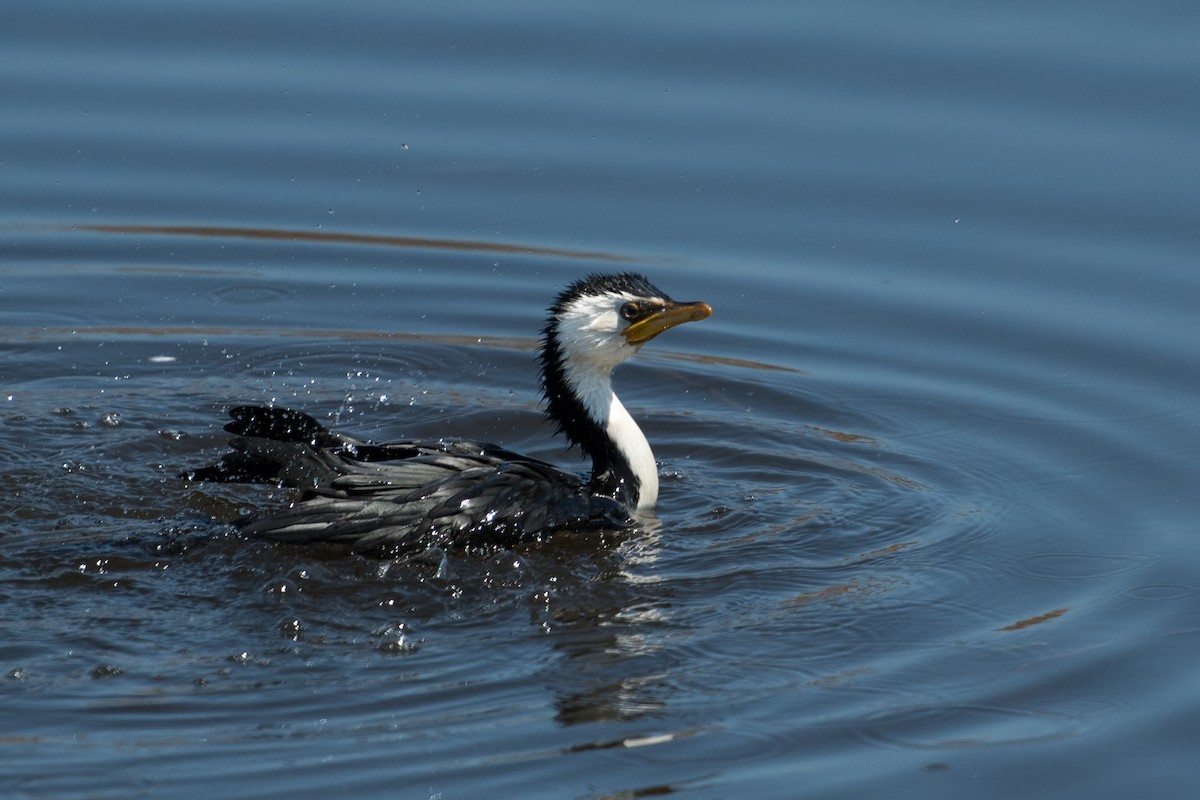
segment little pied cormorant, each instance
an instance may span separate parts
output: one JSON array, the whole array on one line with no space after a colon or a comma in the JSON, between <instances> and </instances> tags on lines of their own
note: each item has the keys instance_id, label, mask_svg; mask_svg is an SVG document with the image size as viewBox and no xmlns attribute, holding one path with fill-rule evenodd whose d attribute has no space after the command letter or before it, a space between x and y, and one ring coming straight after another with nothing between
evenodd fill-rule
<instances>
[{"instance_id":1,"label":"little pied cormorant","mask_svg":"<svg viewBox=\"0 0 1200 800\"><path fill-rule=\"evenodd\" d=\"M653 338L675 325L710 317L712 308L701 302L677 303L639 274L594 275L570 284L551 304L539 351L546 417L592 460L592 474L586 482L549 464L487 443L447 439L370 444L333 432L302 412L273 407L241 406L232 408L226 430L236 435L229 452L214 466L184 474L188 479L273 483L299 488L301 496L287 508L240 522L242 532L285 542L342 544L357 552L387 554L433 546L509 545L557 531L607 529L629 525L637 511L652 508L658 496L658 467L645 436L612 390L611 372Z\"/></svg>"}]
</instances>

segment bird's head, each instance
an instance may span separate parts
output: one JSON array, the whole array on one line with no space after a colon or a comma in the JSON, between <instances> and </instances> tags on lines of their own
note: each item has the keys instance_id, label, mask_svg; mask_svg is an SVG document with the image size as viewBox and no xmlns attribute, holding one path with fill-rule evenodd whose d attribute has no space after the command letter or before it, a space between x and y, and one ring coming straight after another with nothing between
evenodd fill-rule
<instances>
[{"instance_id":1,"label":"bird's head","mask_svg":"<svg viewBox=\"0 0 1200 800\"><path fill-rule=\"evenodd\" d=\"M710 317L712 309L703 302L677 303L639 274L625 273L610 275L593 275L570 284L551 304L540 352L547 415L569 439L594 457L609 445L606 430L612 401L611 370L633 356L646 343L673 326Z\"/></svg>"},{"instance_id":2,"label":"bird's head","mask_svg":"<svg viewBox=\"0 0 1200 800\"><path fill-rule=\"evenodd\" d=\"M551 305L546 335L555 339L565 367L592 369L604 374L631 357L646 343L668 329L683 323L707 318L713 312L707 304L700 302L676 302L642 276L631 273L610 275L593 275L575 282L566 288Z\"/></svg>"},{"instance_id":3,"label":"bird's head","mask_svg":"<svg viewBox=\"0 0 1200 800\"><path fill-rule=\"evenodd\" d=\"M611 390L611 373L615 367L632 357L643 345L673 326L710 317L712 310L705 302L677 303L639 274L626 273L613 275L593 275L569 285L551 304L540 352L547 415L569 439L593 458L592 491L620 499L629 507L651 507L657 498L658 479L653 452L641 431Z\"/></svg>"}]
</instances>

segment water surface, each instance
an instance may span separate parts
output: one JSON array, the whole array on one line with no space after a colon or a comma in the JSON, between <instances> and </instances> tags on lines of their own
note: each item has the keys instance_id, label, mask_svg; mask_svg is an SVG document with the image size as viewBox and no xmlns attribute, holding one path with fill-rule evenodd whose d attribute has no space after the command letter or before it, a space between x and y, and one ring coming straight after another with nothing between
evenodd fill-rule
<instances>
[{"instance_id":1,"label":"water surface","mask_svg":"<svg viewBox=\"0 0 1200 800\"><path fill-rule=\"evenodd\" d=\"M542 3L419 6L219 4L188 8L132 2L11 8L0 40L0 430L0 616L1 783L6 797L276 797L326 793L396 797L1117 797L1195 793L1200 418L1197 116L1192 6L1076 4L978 9L934 2L811 5L703 3L581 8ZM545 306L562 285L590 271L641 270L678 299L709 301L714 317L663 336L617 374L617 389L653 443L664 483L657 515L633 533L557 538L511 551L386 562L239 538L229 521L288 501L274 488L190 485L177 475L220 454L224 408L244 402L284 403L374 439L452 435L484 438L585 471L540 419L534 349Z\"/></svg>"}]
</instances>

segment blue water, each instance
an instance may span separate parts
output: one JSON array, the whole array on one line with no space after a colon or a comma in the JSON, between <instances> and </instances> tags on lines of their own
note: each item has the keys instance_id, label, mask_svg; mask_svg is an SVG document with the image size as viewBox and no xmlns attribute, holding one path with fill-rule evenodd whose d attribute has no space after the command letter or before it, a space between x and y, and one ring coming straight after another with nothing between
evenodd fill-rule
<instances>
[{"instance_id":1,"label":"blue water","mask_svg":"<svg viewBox=\"0 0 1200 800\"><path fill-rule=\"evenodd\" d=\"M1027 4L993 8L944 3L374 4L26 4L7 9L0 36L0 513L0 796L9 797L524 797L1186 797L1196 793L1200 479L1200 270L1200 109L1195 44L1200 15L1190 4ZM559 537L514 551L386 562L239 538L229 521L288 501L281 490L187 484L177 475L222 453L224 407L252 401L292 405L364 437L475 436L585 471L540 419L534 351L546 304L563 285L590 271L640 270L677 298L710 302L714 317L663 335L617 375L617 390L653 443L664 485L655 518L628 536Z\"/></svg>"}]
</instances>

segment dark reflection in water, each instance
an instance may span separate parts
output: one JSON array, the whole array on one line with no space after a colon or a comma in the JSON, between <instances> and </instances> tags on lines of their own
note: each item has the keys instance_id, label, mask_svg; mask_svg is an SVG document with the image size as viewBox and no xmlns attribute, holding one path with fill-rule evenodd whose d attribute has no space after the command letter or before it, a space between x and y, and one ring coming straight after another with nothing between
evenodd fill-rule
<instances>
[{"instance_id":1,"label":"dark reflection in water","mask_svg":"<svg viewBox=\"0 0 1200 800\"><path fill-rule=\"evenodd\" d=\"M523 245L455 239L436 239L408 236L391 236L360 234L334 231L311 231L201 226L111 225L79 224L70 228L101 233L177 237L211 237L221 239L242 238L273 241L332 243L342 243L407 248L420 248L453 251L477 251L518 254L532 256L554 256L580 260L594 260L614 262L635 261L631 257L599 252L587 252Z\"/></svg>"}]
</instances>

